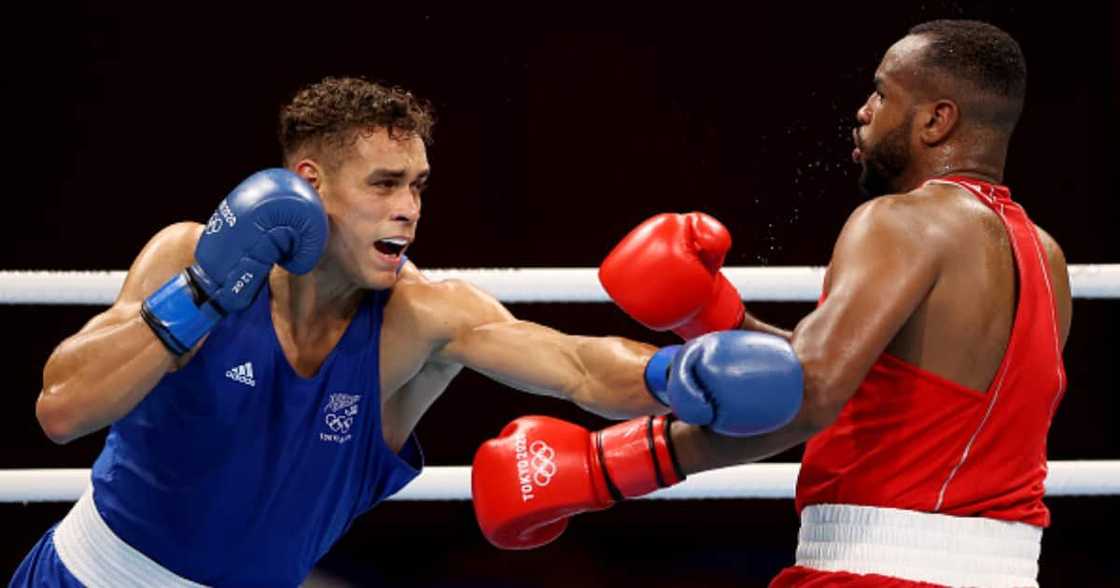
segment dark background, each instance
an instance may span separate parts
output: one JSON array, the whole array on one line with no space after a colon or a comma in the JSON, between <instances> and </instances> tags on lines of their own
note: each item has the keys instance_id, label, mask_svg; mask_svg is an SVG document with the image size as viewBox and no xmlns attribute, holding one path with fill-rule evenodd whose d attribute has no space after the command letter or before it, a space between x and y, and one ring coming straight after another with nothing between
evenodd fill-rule
<instances>
[{"instance_id":1,"label":"dark background","mask_svg":"<svg viewBox=\"0 0 1120 588\"><path fill-rule=\"evenodd\" d=\"M736 237L729 265L824 265L843 220L858 201L849 132L882 53L913 24L937 17L980 17L1008 29L1022 44L1030 71L1026 109L1011 148L1005 180L1036 221L1060 241L1070 263L1120 263L1116 227L1116 2L1042 3L1030 8L986 2L773 3L759 6L707 8L691 3L629 9L555 3L457 11L309 6L252 10L232 4L149 9L48 5L35 14L11 13L4 26L7 60L3 107L9 214L0 242L1 269L123 269L157 228L178 220L204 220L227 190L256 169L278 164L274 127L278 108L301 86L327 75L359 75L404 86L433 101L441 118L430 154L434 173L418 238L409 255L422 267L595 266L622 233L657 211L699 209L723 219ZM321 564L321 570L361 585L444 586L760 586L792 559L798 525L791 501L633 502L578 519L557 543L535 552L509 553L491 548L479 534L469 503L387 503L361 518ZM6 306L0 312L8 333L6 401L0 407L0 467L89 467L101 447L102 433L56 448L40 433L32 413L42 366L54 345L98 312L96 307ZM1066 357L1070 386L1052 427L1051 459L1120 459L1116 420L1117 302L1077 299ZM606 422L560 402L517 393L472 374L463 374L421 422L418 430L430 465L466 465L476 446L518 415L544 412L598 428ZM1040 580L1047 586L1120 586L1120 565L1112 542L1120 498L1048 498L1055 522L1044 538ZM643 330L608 304L513 305L516 315L579 334L618 334L664 344L673 339ZM68 509L69 504L1 505L0 573L12 570L39 536ZM755 314L791 329L811 304L752 304ZM796 461L801 453L793 449L774 461Z\"/></svg>"}]
</instances>

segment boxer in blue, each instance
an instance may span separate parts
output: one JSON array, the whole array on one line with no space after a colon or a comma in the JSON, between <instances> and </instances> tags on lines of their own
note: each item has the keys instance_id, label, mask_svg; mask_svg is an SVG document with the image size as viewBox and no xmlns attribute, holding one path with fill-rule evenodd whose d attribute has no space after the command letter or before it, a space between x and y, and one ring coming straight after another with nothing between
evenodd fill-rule
<instances>
[{"instance_id":1,"label":"boxer in blue","mask_svg":"<svg viewBox=\"0 0 1120 588\"><path fill-rule=\"evenodd\" d=\"M12 586L297 586L357 516L412 481L422 467L421 451L411 432L422 415L464 365L524 391L561 397L611 419L662 413L667 410L647 389L646 378L656 348L624 339L571 336L515 318L492 297L461 281L430 282L404 256L415 235L429 169L426 152L432 125L430 110L408 93L359 80L329 78L300 92L280 115L284 168L254 173L222 200L207 224L179 223L159 231L137 256L115 303L58 346L47 362L36 414L46 434L59 444L111 426L104 449L92 468L92 485L60 523L46 533L15 573Z\"/></svg>"}]
</instances>

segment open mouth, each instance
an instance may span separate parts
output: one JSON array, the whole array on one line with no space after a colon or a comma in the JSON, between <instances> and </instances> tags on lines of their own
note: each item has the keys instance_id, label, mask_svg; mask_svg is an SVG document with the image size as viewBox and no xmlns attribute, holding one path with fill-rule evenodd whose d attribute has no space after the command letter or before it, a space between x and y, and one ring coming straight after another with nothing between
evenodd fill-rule
<instances>
[{"instance_id":1,"label":"open mouth","mask_svg":"<svg viewBox=\"0 0 1120 588\"><path fill-rule=\"evenodd\" d=\"M391 257L398 257L403 253L409 244L408 240L404 238L387 238L375 241L374 247L378 252Z\"/></svg>"}]
</instances>

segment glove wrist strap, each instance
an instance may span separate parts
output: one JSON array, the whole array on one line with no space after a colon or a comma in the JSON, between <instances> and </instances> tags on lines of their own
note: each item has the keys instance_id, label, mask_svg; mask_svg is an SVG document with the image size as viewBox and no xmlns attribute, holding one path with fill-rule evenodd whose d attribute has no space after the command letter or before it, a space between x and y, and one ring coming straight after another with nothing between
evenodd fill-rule
<instances>
[{"instance_id":1,"label":"glove wrist strap","mask_svg":"<svg viewBox=\"0 0 1120 588\"><path fill-rule=\"evenodd\" d=\"M665 406L670 406L667 389L670 369L673 361L682 345L672 345L659 349L650 359L645 366L644 377L647 390L659 403Z\"/></svg>"},{"instance_id":2,"label":"glove wrist strap","mask_svg":"<svg viewBox=\"0 0 1120 588\"><path fill-rule=\"evenodd\" d=\"M219 310L210 303L203 301L203 296L188 276L188 272L184 271L173 277L143 301L140 312L142 318L157 337L174 356L182 356L193 348L217 323L223 317Z\"/></svg>"},{"instance_id":3,"label":"glove wrist strap","mask_svg":"<svg viewBox=\"0 0 1120 588\"><path fill-rule=\"evenodd\" d=\"M677 484L685 478L677 462L670 435L670 427L673 417L669 416L635 418L595 433L594 448L609 492L615 501L647 494L655 490Z\"/></svg>"}]
</instances>

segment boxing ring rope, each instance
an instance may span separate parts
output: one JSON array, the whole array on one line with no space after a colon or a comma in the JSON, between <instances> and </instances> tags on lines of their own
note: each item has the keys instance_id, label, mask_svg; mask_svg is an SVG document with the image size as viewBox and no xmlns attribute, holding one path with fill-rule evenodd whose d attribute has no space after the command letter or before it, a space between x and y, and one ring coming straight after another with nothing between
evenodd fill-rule
<instances>
[{"instance_id":1,"label":"boxing ring rope","mask_svg":"<svg viewBox=\"0 0 1120 588\"><path fill-rule=\"evenodd\" d=\"M761 463L731 467L695 474L679 485L655 492L641 498L670 500L693 499L773 499L793 498L799 463ZM76 501L90 481L90 471L86 469L27 469L23 470L0 470L0 502ZM1097 460L1093 461L1050 461L1046 485L1046 496L1095 496L1120 494L1120 460ZM470 499L470 468L466 466L426 467L419 477L388 500L411 501L453 501Z\"/></svg>"},{"instance_id":2,"label":"boxing ring rope","mask_svg":"<svg viewBox=\"0 0 1120 588\"><path fill-rule=\"evenodd\" d=\"M506 303L579 302L605 302L609 300L598 282L595 268L512 268L508 269L448 269L424 270L427 277L437 280L455 278L470 281ZM102 305L112 303L124 280L124 271L0 271L0 304L75 304ZM677 486L652 493L644 499L699 499L792 498L799 464L763 463L737 466L696 474ZM723 270L748 301L816 301L819 296L825 268L822 267L728 267ZM89 469L0 469L0 502L75 501L90 481ZM1120 460L1089 461L1051 461L1045 487L1047 496L1120 495ZM430 467L390 500L469 500L469 466ZM1120 298L1120 264L1084 264L1068 266L1074 298Z\"/></svg>"},{"instance_id":3,"label":"boxing ring rope","mask_svg":"<svg viewBox=\"0 0 1120 588\"><path fill-rule=\"evenodd\" d=\"M503 302L520 303L573 302L579 303L608 302L608 297L599 284L595 268L512 268L508 269L446 269L424 270L425 275L434 280L456 278L468 281L482 288ZM125 271L0 271L0 304L110 304L116 296L124 280ZM747 301L816 301L819 296L824 273L824 267L788 266L784 267L728 267L723 270ZM1073 295L1080 298L1120 298L1120 264L1082 264L1068 266Z\"/></svg>"}]
</instances>

